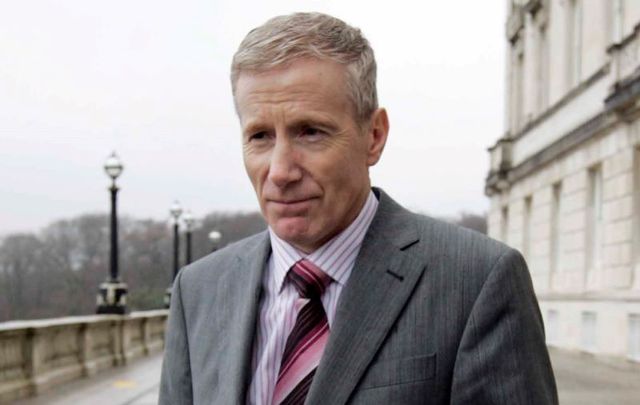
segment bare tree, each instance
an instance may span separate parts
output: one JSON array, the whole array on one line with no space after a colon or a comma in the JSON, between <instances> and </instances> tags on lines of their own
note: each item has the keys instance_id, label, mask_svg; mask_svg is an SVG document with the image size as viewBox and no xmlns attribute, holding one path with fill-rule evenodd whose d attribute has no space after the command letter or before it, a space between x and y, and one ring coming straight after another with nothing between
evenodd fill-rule
<instances>
[{"instance_id":1,"label":"bare tree","mask_svg":"<svg viewBox=\"0 0 640 405\"><path fill-rule=\"evenodd\" d=\"M34 234L14 234L4 239L0 250L0 277L2 289L3 304L0 308L0 320L29 317L32 311L33 304L37 302L43 286L37 279L37 271L43 267L43 247L41 242Z\"/></svg>"},{"instance_id":2,"label":"bare tree","mask_svg":"<svg viewBox=\"0 0 640 405\"><path fill-rule=\"evenodd\" d=\"M472 213L462 212L457 220L453 221L461 226L474 230L483 234L487 234L487 219L486 214L481 214L483 215Z\"/></svg>"},{"instance_id":3,"label":"bare tree","mask_svg":"<svg viewBox=\"0 0 640 405\"><path fill-rule=\"evenodd\" d=\"M12 319L30 319L94 313L96 292L99 284L108 276L109 244L108 216L104 214L87 214L70 219L57 221L48 226L39 234L13 234L0 240L0 322ZM120 233L120 275L129 287L128 303L131 310L141 310L161 307L165 290L172 282L172 232L165 222L150 220L139 220L123 217L119 219ZM216 229L223 234L222 246L264 229L266 225L259 213L212 213L200 221L202 225L194 230L194 259L211 253L211 244L207 237L211 230Z\"/></svg>"}]
</instances>

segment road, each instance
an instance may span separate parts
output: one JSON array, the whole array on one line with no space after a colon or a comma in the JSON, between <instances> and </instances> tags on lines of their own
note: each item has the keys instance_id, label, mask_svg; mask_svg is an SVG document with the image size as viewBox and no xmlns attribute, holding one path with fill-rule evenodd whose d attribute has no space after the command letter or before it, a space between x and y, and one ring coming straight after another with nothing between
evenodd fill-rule
<instances>
[{"instance_id":1,"label":"road","mask_svg":"<svg viewBox=\"0 0 640 405\"><path fill-rule=\"evenodd\" d=\"M628 362L623 360L608 360L598 359L588 354L570 353L552 349L550 353L559 392L560 405L640 405L640 364Z\"/></svg>"},{"instance_id":2,"label":"road","mask_svg":"<svg viewBox=\"0 0 640 405\"><path fill-rule=\"evenodd\" d=\"M586 354L573 353L552 349L550 352L558 386L561 405L636 405L640 404L640 364L617 360L605 361ZM91 378L67 384L49 391L42 396L16 403L20 405L90 405L157 405L161 362L161 354L155 356L137 361L128 367L109 370Z\"/></svg>"},{"instance_id":3,"label":"road","mask_svg":"<svg viewBox=\"0 0 640 405\"><path fill-rule=\"evenodd\" d=\"M150 357L137 360L126 367L120 367L101 372L87 379L83 379L56 387L37 397L17 402L15 405L132 405L156 405L158 401L158 394L162 354L158 354Z\"/></svg>"}]
</instances>

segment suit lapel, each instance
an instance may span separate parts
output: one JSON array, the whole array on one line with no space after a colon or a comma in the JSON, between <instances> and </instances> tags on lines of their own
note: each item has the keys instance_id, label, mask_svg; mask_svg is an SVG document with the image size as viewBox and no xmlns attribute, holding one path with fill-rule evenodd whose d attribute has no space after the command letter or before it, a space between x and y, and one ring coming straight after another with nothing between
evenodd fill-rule
<instances>
[{"instance_id":1,"label":"suit lapel","mask_svg":"<svg viewBox=\"0 0 640 405\"><path fill-rule=\"evenodd\" d=\"M341 404L346 402L397 318L414 288L425 267L424 262L404 249L420 241L410 213L398 205L380 190L380 202L376 215L367 233L348 283L342 291L330 337L307 398L307 404Z\"/></svg>"},{"instance_id":2,"label":"suit lapel","mask_svg":"<svg viewBox=\"0 0 640 405\"><path fill-rule=\"evenodd\" d=\"M229 385L222 390L228 390L223 397L227 398L226 403L244 403L246 394L249 386L252 370L251 366L254 338L256 330L259 303L262 289L262 277L270 252L269 234L265 232L264 237L253 249L249 250L242 256L238 257L238 267L234 271L233 277L238 277L238 284L240 288L234 293L236 310L235 322L231 323L231 328L226 332L229 336L231 344L229 358L231 362L227 371Z\"/></svg>"}]
</instances>

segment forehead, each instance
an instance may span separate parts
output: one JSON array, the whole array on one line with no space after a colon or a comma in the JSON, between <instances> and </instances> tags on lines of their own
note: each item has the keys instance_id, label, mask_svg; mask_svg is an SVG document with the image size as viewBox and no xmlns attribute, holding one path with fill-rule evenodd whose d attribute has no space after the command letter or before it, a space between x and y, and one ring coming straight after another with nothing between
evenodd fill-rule
<instances>
[{"instance_id":1,"label":"forehead","mask_svg":"<svg viewBox=\"0 0 640 405\"><path fill-rule=\"evenodd\" d=\"M346 83L346 68L342 65L335 62L315 59L301 59L286 65L262 71L246 71L239 74L236 85L235 100L237 109L241 119L243 114L265 106L292 105L319 105L327 107L335 107L343 110L350 109Z\"/></svg>"}]
</instances>

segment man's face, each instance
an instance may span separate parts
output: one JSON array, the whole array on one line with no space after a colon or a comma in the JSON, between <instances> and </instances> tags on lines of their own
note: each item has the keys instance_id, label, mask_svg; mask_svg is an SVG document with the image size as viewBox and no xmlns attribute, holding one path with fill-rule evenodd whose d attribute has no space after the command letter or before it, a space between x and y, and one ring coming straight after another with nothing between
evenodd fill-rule
<instances>
[{"instance_id":1,"label":"man's face","mask_svg":"<svg viewBox=\"0 0 640 405\"><path fill-rule=\"evenodd\" d=\"M334 62L311 59L300 59L287 66L258 73L248 72L240 74L236 84L236 102L243 135L243 154L246 170L255 190L264 216L268 224L279 237L307 253L316 249L348 226L357 216L367 197L370 187L368 167L376 163L380 156L386 137L387 126L381 132L380 121L387 125L386 114L382 109L375 111L372 122L379 122L361 129L354 119L354 110L347 96L344 67Z\"/></svg>"}]
</instances>

